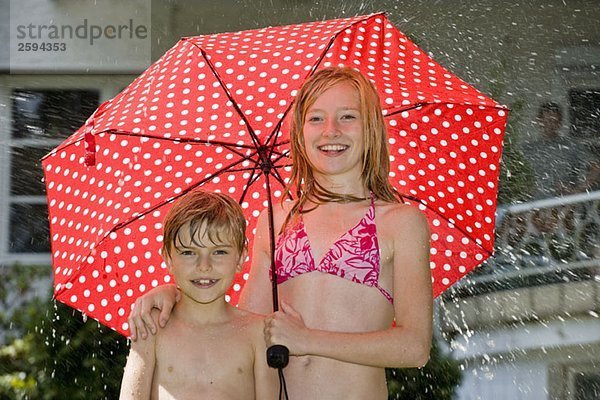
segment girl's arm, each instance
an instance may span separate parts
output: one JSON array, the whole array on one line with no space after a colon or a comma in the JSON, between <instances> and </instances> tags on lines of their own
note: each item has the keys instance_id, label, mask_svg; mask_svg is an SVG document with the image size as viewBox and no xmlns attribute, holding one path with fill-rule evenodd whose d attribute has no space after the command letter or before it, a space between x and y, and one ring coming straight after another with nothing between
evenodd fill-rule
<instances>
[{"instance_id":1,"label":"girl's arm","mask_svg":"<svg viewBox=\"0 0 600 400\"><path fill-rule=\"evenodd\" d=\"M155 364L155 335L150 335L149 339L132 342L124 373L120 393L119 400L149 400L151 396L152 386Z\"/></svg>"},{"instance_id":2,"label":"girl's arm","mask_svg":"<svg viewBox=\"0 0 600 400\"><path fill-rule=\"evenodd\" d=\"M128 319L131 340L135 342L140 335L143 340L148 336L148 329L153 335L157 333L156 313L151 312L154 308L160 310L160 314L158 318L158 326L165 327L174 306L180 298L180 292L174 284L165 284L152 289L147 293L139 297L136 301Z\"/></svg>"},{"instance_id":3,"label":"girl's arm","mask_svg":"<svg viewBox=\"0 0 600 400\"><path fill-rule=\"evenodd\" d=\"M255 391L255 397L257 400L262 399L276 399L278 391L278 379L277 370L269 367L266 361L266 347L263 334L263 319L261 318L260 322L257 326L256 333L254 339L255 356L254 365Z\"/></svg>"},{"instance_id":4,"label":"girl's arm","mask_svg":"<svg viewBox=\"0 0 600 400\"><path fill-rule=\"evenodd\" d=\"M281 344L287 346L293 355L315 355L363 365L379 367L420 367L426 364L429 357L432 337L433 301L429 260L430 244L430 235L427 221L424 215L414 207L398 206L386 219L388 226L394 227L393 251L394 281L394 300L395 326L385 330L361 333L341 333L309 329L304 324L299 314L287 304L282 304L282 311L276 313L266 319L266 330L265 334L268 344Z\"/></svg>"}]
</instances>

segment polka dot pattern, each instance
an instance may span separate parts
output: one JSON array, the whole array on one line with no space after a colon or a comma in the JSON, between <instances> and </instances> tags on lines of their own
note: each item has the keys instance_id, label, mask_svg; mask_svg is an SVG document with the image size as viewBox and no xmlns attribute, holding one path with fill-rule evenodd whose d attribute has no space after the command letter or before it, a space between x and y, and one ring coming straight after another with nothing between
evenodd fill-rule
<instances>
[{"instance_id":1,"label":"polka dot pattern","mask_svg":"<svg viewBox=\"0 0 600 400\"><path fill-rule=\"evenodd\" d=\"M379 90L390 135L391 181L408 199L423 210L431 223L432 239L431 264L435 296L487 258L492 250L498 174L507 110L447 71L412 43L381 14L374 15L232 33L184 38L119 94L99 107L83 126L43 160L47 189L56 298L122 333L128 334L127 317L136 298L154 287L172 280L160 256L162 221L173 200L185 192L200 187L229 194L241 202L249 223L248 234L252 236L258 214L266 207L269 192L275 202L279 201L289 172L287 120L294 96L304 80L319 68L342 64L362 71ZM247 269L237 277L227 298L235 304L247 276ZM261 158L269 158L273 164L268 191L261 169Z\"/></svg>"}]
</instances>

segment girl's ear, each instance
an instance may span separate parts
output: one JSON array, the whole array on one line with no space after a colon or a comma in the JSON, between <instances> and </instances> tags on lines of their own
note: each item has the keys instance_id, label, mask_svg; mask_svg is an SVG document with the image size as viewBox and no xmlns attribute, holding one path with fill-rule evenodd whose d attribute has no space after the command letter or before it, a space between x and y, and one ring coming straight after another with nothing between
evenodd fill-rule
<instances>
[{"instance_id":1,"label":"girl's ear","mask_svg":"<svg viewBox=\"0 0 600 400\"><path fill-rule=\"evenodd\" d=\"M247 257L248 253L247 249L245 248L240 256L239 261L236 268L236 272L240 272L242 271L242 267Z\"/></svg>"}]
</instances>

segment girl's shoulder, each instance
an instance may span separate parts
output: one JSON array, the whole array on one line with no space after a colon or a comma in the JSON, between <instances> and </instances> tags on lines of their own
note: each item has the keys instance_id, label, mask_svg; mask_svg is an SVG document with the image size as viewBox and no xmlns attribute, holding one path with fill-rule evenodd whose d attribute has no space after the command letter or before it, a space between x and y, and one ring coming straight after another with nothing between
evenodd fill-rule
<instances>
[{"instance_id":1,"label":"girl's shoulder","mask_svg":"<svg viewBox=\"0 0 600 400\"><path fill-rule=\"evenodd\" d=\"M425 213L416 206L404 203L396 203L380 201L376 201L375 206L377 219L387 226L391 226L397 229L404 227L411 228L424 228L428 227L428 222Z\"/></svg>"},{"instance_id":2,"label":"girl's shoulder","mask_svg":"<svg viewBox=\"0 0 600 400\"><path fill-rule=\"evenodd\" d=\"M286 200L283 202L278 202L276 203L276 207L273 209L281 213L287 214L292 208L296 202L295 200Z\"/></svg>"},{"instance_id":3,"label":"girl's shoulder","mask_svg":"<svg viewBox=\"0 0 600 400\"><path fill-rule=\"evenodd\" d=\"M291 200L287 200L282 203L278 201L273 204L273 215L275 226L278 227L282 225L290 211L296 202ZM263 213L267 214L267 209Z\"/></svg>"}]
</instances>

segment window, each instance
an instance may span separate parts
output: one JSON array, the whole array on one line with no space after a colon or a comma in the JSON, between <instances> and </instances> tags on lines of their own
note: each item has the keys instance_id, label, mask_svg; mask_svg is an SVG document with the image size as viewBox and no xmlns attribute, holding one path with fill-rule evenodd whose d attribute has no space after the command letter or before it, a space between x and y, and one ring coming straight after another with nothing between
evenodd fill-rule
<instances>
[{"instance_id":1,"label":"window","mask_svg":"<svg viewBox=\"0 0 600 400\"><path fill-rule=\"evenodd\" d=\"M548 370L548 399L553 400L595 400L600 399L600 361L595 357L595 353L593 349L589 349L589 353L583 358L579 358L573 354L567 356L571 359L568 363L561 363L551 364ZM565 356L569 354L569 350L566 351ZM590 360L589 356L593 357Z\"/></svg>"},{"instance_id":2,"label":"window","mask_svg":"<svg viewBox=\"0 0 600 400\"><path fill-rule=\"evenodd\" d=\"M571 131L574 136L592 141L598 141L600 138L600 89L575 89L569 91L569 96L570 110L569 110L571 125Z\"/></svg>"},{"instance_id":3,"label":"window","mask_svg":"<svg viewBox=\"0 0 600 400\"><path fill-rule=\"evenodd\" d=\"M579 372L573 375L574 389L574 393L573 400L595 400L600 399L600 371L592 372L591 370L586 372Z\"/></svg>"},{"instance_id":4,"label":"window","mask_svg":"<svg viewBox=\"0 0 600 400\"><path fill-rule=\"evenodd\" d=\"M40 159L78 129L93 112L99 103L99 92L92 90L35 90L15 89L12 93L12 126L9 145L9 165L10 171L9 182L9 202L8 253L14 254L27 253L50 253L50 248L45 193Z\"/></svg>"},{"instance_id":5,"label":"window","mask_svg":"<svg viewBox=\"0 0 600 400\"><path fill-rule=\"evenodd\" d=\"M576 365L572 365L568 368L569 380L569 400L596 400L600 398L600 372L597 368L597 363L592 362L590 363L583 363Z\"/></svg>"}]
</instances>

